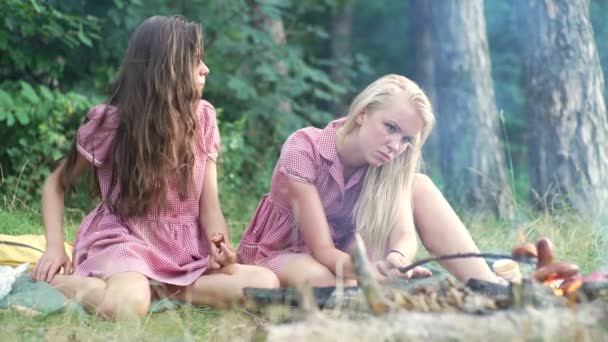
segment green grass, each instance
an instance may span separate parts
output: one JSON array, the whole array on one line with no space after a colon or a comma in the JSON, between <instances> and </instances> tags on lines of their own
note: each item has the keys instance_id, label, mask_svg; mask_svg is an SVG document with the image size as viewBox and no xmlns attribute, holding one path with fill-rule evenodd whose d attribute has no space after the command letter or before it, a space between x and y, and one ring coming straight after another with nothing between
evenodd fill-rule
<instances>
[{"instance_id":1,"label":"green grass","mask_svg":"<svg viewBox=\"0 0 608 342\"><path fill-rule=\"evenodd\" d=\"M208 340L218 333L214 328L222 315L237 314L239 309L235 309L222 312L214 309L184 306L177 309L149 315L138 321L112 322L99 320L91 315L75 312L66 312L33 317L15 310L0 312L0 331L1 339L7 341L36 340L76 340L98 341L117 340L143 340L148 341L167 340L184 341L182 340L201 341Z\"/></svg>"},{"instance_id":2,"label":"green grass","mask_svg":"<svg viewBox=\"0 0 608 342\"><path fill-rule=\"evenodd\" d=\"M115 323L99 320L93 316L72 311L31 317L26 313L13 310L0 310L0 340L89 340L96 341L117 340L137 340L154 341L158 340L197 341L234 339L242 334L254 334L256 324L252 324L252 316L241 308L225 310L187 306L183 306L177 309L151 314L140 321ZM4 197L0 204L0 234L18 235L27 234L45 234L41 221L39 208L34 204L29 206L15 199ZM251 197L246 199L233 195L223 199L223 207L230 229L232 242L236 246L248 224L249 220L257 205L258 198ZM85 197L68 198L64 226L64 234L67 241L73 241L80 222L94 205ZM237 326L217 328L229 322Z\"/></svg>"},{"instance_id":3,"label":"green grass","mask_svg":"<svg viewBox=\"0 0 608 342\"><path fill-rule=\"evenodd\" d=\"M148 315L142 321L115 323L99 320L92 316L71 311L34 317L14 310L0 312L0 334L3 340L122 340L217 340L248 339L260 337L258 328L268 323L263 319L240 308L221 310L185 306L177 309ZM606 227L592 218L579 216L574 213L565 211L549 215L531 211L520 211L513 221L497 221L464 215L465 221L474 239L482 251L509 251L513 245L522 241L534 241L541 236L549 237L555 244L555 260L575 262L580 265L584 274L607 265L601 263L603 257L601 243ZM11 207L6 200L0 206L0 234L43 234L38 209L13 202ZM245 198L234 195L222 199L226 216L230 226L233 243L237 244L259 200L259 196ZM83 209L68 209L66 213L65 235L68 240L72 240L80 222L87 212Z\"/></svg>"},{"instance_id":4,"label":"green grass","mask_svg":"<svg viewBox=\"0 0 608 342\"><path fill-rule=\"evenodd\" d=\"M552 215L540 213L530 214L528 219L522 219L512 222L485 220L469 221L467 225L471 234L481 251L502 250L509 252L514 245L523 242L534 242L541 237L548 237L553 243L555 261L566 261L573 262L579 265L583 274L602 268L606 268L606 254L602 251L606 250L606 236L608 224L591 216L583 217L572 212L564 211L553 213Z\"/></svg>"}]
</instances>

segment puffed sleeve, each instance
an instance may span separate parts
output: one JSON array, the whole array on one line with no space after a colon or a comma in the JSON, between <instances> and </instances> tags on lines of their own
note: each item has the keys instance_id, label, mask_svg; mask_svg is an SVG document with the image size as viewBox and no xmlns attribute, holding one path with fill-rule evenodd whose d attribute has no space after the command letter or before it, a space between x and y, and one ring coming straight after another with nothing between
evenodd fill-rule
<instances>
[{"instance_id":1,"label":"puffed sleeve","mask_svg":"<svg viewBox=\"0 0 608 342\"><path fill-rule=\"evenodd\" d=\"M312 184L316 179L316 173L319 162L319 156L315 148L314 141L304 131L300 130L292 134L285 143L282 148L279 160L280 168L280 172L287 177L293 180Z\"/></svg>"},{"instance_id":2,"label":"puffed sleeve","mask_svg":"<svg viewBox=\"0 0 608 342\"><path fill-rule=\"evenodd\" d=\"M85 121L78 129L76 139L76 146L78 151L90 162L96 166L99 166L107 162L111 151L118 124L118 116L115 109L106 105L99 105L92 108L87 114Z\"/></svg>"},{"instance_id":3,"label":"puffed sleeve","mask_svg":"<svg viewBox=\"0 0 608 342\"><path fill-rule=\"evenodd\" d=\"M198 107L199 121L199 125L201 129L201 143L202 151L205 157L216 162L221 146L221 141L216 116L215 108L208 101L201 100Z\"/></svg>"}]
</instances>

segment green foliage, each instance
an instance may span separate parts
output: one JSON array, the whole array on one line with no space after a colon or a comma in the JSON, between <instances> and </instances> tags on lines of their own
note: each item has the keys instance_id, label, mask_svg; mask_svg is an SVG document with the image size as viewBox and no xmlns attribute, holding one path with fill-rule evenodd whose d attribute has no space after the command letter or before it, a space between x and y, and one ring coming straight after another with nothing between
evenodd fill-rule
<instances>
[{"instance_id":1,"label":"green foliage","mask_svg":"<svg viewBox=\"0 0 608 342\"><path fill-rule=\"evenodd\" d=\"M13 196L23 200L38 198L42 184L57 160L61 158L71 145L76 129L92 103L90 99L80 94L73 92L64 93L52 90L43 84L35 87L24 81L3 83L0 92L0 133L5 148L0 150L0 163L4 176L1 180L0 195L5 198Z\"/></svg>"},{"instance_id":2,"label":"green foliage","mask_svg":"<svg viewBox=\"0 0 608 342\"><path fill-rule=\"evenodd\" d=\"M3 194L12 192L28 203L37 198L38 190L54 160L60 157L69 145L82 113L95 102L89 93L104 93L119 68L128 38L136 27L150 15L181 14L204 25L205 59L211 70L204 97L222 109L220 125L224 142L222 154L222 174L228 178L221 182L231 191L262 193L268 190L269 177L281 144L291 131L309 124L322 125L334 115L322 109L327 102L346 91L350 85L332 83L326 72L332 64L305 48L305 44L326 44L328 35L322 25L303 22L301 18L326 11L336 4L331 0L315 2L315 6L308 8L297 2L252 2L243 0L227 1L216 0L181 2L161 0L152 0L144 4L138 0L116 0L108 3L84 0L50 1L24 1L10 0L1 8L6 19L0 29L0 49L10 57L0 63L0 74L13 81L4 83L0 95L2 103L0 122L7 124L0 133L7 136L3 143L8 147L0 156L4 173ZM286 42L277 42L263 20L282 19L287 37ZM57 91L57 87L73 90L66 92Z\"/></svg>"},{"instance_id":3,"label":"green foliage","mask_svg":"<svg viewBox=\"0 0 608 342\"><path fill-rule=\"evenodd\" d=\"M223 181L230 189L236 189L240 192L253 192L260 195L268 189L269 178L281 145L289 133L296 129L311 124L322 125L334 115L324 110L322 104L346 91L348 85L333 84L324 68L328 63L303 48L304 44L327 37L324 27L303 22L300 19L316 9L301 8L298 3L234 1L197 1L174 3L163 1L156 1L155 11L165 14L185 13L189 19L201 22L204 28L205 60L211 71L203 96L222 109L220 123L223 141L222 162L223 175L229 178ZM285 42L277 40L265 22L281 19L287 36ZM328 8L328 4L320 3L315 8Z\"/></svg>"},{"instance_id":4,"label":"green foliage","mask_svg":"<svg viewBox=\"0 0 608 342\"><path fill-rule=\"evenodd\" d=\"M245 117L236 122L223 121L223 111L217 107L222 143L222 149L218 160L219 192L223 212L229 223L231 237L236 246L239 241L263 193L269 192L271 178L269 165L273 165L271 161L263 161L253 145L246 143L246 135L244 131L246 126ZM258 167L250 168L251 163L256 157L260 158Z\"/></svg>"},{"instance_id":5,"label":"green foliage","mask_svg":"<svg viewBox=\"0 0 608 342\"><path fill-rule=\"evenodd\" d=\"M53 6L47 1L40 1L4 0L0 9L0 16L2 20L0 28L0 52L4 57L0 61L0 78L6 80L24 79L32 83L44 83L48 85L54 85L69 65L70 57L76 49L85 49L92 48L95 41L100 38L100 30L99 21L96 17L89 15L80 16L60 11L57 7Z\"/></svg>"},{"instance_id":6,"label":"green foliage","mask_svg":"<svg viewBox=\"0 0 608 342\"><path fill-rule=\"evenodd\" d=\"M380 76L391 73L406 75L409 67L409 58L407 49L408 43L407 10L409 5L408 1L394 0L385 0L376 2L356 1L354 12L353 37L365 37L365 39L352 39L353 51L362 53L356 54L355 61L361 60L365 55L369 60L369 65L365 65L367 72L357 75L356 80L357 88L362 88Z\"/></svg>"},{"instance_id":7,"label":"green foliage","mask_svg":"<svg viewBox=\"0 0 608 342\"><path fill-rule=\"evenodd\" d=\"M0 132L2 139L0 158L3 178L0 190L4 194L16 191L26 203L36 199L37 189L54 161L68 147L81 116L88 107L107 97L107 88L115 77L130 35L141 22L152 15L180 14L201 23L204 29L205 61L212 70L203 96L221 110L219 122L223 140L220 182L229 194L254 193L256 198L268 190L270 175L283 141L293 130L308 125L321 126L341 113L329 113L330 105L337 99L344 99L376 77L389 72L404 73L409 69L412 54L407 50L409 1L387 0L375 2L354 1L352 51L341 61L332 60L330 53L330 22L346 2L342 0L285 1L217 0L174 1L170 0L122 0L104 1L82 0L4 0L0 9L0 80ZM524 95L521 86L521 62L516 47L517 33L508 2L485 2L485 12L498 108L504 112L505 143L514 162L515 186L525 190L527 161L526 150L526 117L523 107ZM608 8L603 2L595 0L591 2L591 17L602 64L606 66L606 27L602 15ZM328 75L332 67L346 64L347 82L336 84ZM281 20L286 40L279 41L267 24L273 20ZM346 109L348 100L339 106Z\"/></svg>"},{"instance_id":8,"label":"green foliage","mask_svg":"<svg viewBox=\"0 0 608 342\"><path fill-rule=\"evenodd\" d=\"M43 230L40 224L35 211L23 211L20 213L11 210L7 210L0 207L0 234L16 235L29 234L41 234Z\"/></svg>"}]
</instances>

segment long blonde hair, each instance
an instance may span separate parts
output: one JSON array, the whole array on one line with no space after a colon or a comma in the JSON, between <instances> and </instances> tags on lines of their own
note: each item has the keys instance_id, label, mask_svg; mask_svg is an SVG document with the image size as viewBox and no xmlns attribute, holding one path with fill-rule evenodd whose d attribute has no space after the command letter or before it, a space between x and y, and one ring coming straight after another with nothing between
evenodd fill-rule
<instances>
[{"instance_id":1,"label":"long blonde hair","mask_svg":"<svg viewBox=\"0 0 608 342\"><path fill-rule=\"evenodd\" d=\"M382 77L371 84L356 97L351 104L342 131L341 138L353 131L358 127L356 120L358 114L365 110L372 114L376 110L385 106L394 96L403 95L414 107L424 122L422 130L412 141L405 151L392 161L377 167L368 167L360 195L355 205L353 213L357 229L372 252L372 259L376 260L382 258L387 246L390 233L396 222L399 214L405 213L411 221L407 223L413 225L412 198L413 181L421 162L421 149L435 123L435 119L430 101L418 85L404 76L391 74Z\"/></svg>"}]
</instances>

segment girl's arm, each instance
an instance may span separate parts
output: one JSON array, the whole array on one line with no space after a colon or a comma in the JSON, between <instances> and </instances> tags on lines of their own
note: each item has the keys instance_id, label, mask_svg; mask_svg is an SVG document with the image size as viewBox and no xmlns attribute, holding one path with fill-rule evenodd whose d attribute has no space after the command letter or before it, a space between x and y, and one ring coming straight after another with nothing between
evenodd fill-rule
<instances>
[{"instance_id":1,"label":"girl's arm","mask_svg":"<svg viewBox=\"0 0 608 342\"><path fill-rule=\"evenodd\" d=\"M63 266L64 275L71 273L72 265L65 251L64 244L63 225L64 203L64 191L60 183L60 175L65 165L65 159L59 165L46 180L42 193L42 220L45 228L46 244L46 250L41 257L32 273L32 277L37 281L45 281L50 282ZM77 154L75 165L71 173L68 177L72 180L72 184L87 170L92 166L79 152Z\"/></svg>"},{"instance_id":2,"label":"girl's arm","mask_svg":"<svg viewBox=\"0 0 608 342\"><path fill-rule=\"evenodd\" d=\"M411 271L406 273L402 273L397 269L407 266L412 263L416 255L417 247L417 241L416 232L412 217L408 218L405 212L397 218L398 219L389 236L385 258L383 262L378 263L378 268L381 274L382 274L390 279L401 278L407 279L413 276L420 277L426 277L433 274L427 269L422 267L416 267Z\"/></svg>"},{"instance_id":3,"label":"girl's arm","mask_svg":"<svg viewBox=\"0 0 608 342\"><path fill-rule=\"evenodd\" d=\"M213 269L218 269L222 267L235 262L236 258L236 254L233 250L230 243L230 238L226 222L220 207L217 184L217 167L215 162L208 160L205 167L204 179L199 204L199 223L201 231L209 242L211 255L209 259L209 266ZM225 239L219 250L211 241L211 236L215 233L222 233Z\"/></svg>"},{"instance_id":4,"label":"girl's arm","mask_svg":"<svg viewBox=\"0 0 608 342\"><path fill-rule=\"evenodd\" d=\"M337 265L342 263L344 278L356 279L355 269L351 258L348 254L340 250L335 247L330 232L330 228L328 223L317 191L314 185L293 180L288 178L286 181L287 185L288 195L295 220L306 243L315 259L330 270L335 274Z\"/></svg>"},{"instance_id":5,"label":"girl's arm","mask_svg":"<svg viewBox=\"0 0 608 342\"><path fill-rule=\"evenodd\" d=\"M417 238L415 229L412 218L408 219L405 214L399 217L389 236L386 254L387 258L391 253L402 255L405 261L410 263L414 260L417 250ZM390 251L394 252L389 253Z\"/></svg>"}]
</instances>

